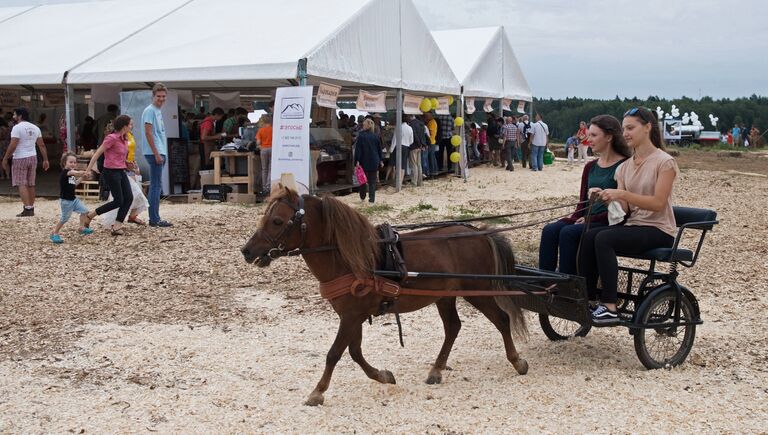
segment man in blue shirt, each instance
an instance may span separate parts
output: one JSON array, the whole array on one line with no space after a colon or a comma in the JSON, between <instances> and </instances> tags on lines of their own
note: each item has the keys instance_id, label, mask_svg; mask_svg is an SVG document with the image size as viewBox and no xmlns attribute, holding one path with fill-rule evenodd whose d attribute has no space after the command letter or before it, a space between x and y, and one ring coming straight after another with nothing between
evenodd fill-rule
<instances>
[{"instance_id":1,"label":"man in blue shirt","mask_svg":"<svg viewBox=\"0 0 768 435\"><path fill-rule=\"evenodd\" d=\"M574 163L574 150L579 146L579 141L576 136L572 136L567 139L565 145L565 149L567 156L568 162L569 164Z\"/></svg>"},{"instance_id":2,"label":"man in blue shirt","mask_svg":"<svg viewBox=\"0 0 768 435\"><path fill-rule=\"evenodd\" d=\"M144 128L144 138L142 144L142 151L150 167L150 185L148 198L149 206L149 225L155 227L169 227L173 224L160 219L159 207L162 185L162 176L163 168L167 160L168 151L166 133L161 108L167 97L167 88L161 83L156 83L152 89L152 103L143 110L141 122Z\"/></svg>"},{"instance_id":3,"label":"man in blue shirt","mask_svg":"<svg viewBox=\"0 0 768 435\"><path fill-rule=\"evenodd\" d=\"M733 141L734 145L738 147L743 145L743 141L741 138L741 129L738 125L734 125L733 129L732 130Z\"/></svg>"}]
</instances>

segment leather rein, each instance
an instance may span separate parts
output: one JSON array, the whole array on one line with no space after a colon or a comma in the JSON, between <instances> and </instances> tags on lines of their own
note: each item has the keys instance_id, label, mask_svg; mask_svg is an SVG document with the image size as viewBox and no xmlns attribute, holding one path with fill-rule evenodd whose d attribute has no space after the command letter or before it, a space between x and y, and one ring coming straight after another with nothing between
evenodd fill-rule
<instances>
[{"instance_id":1,"label":"leather rein","mask_svg":"<svg viewBox=\"0 0 768 435\"><path fill-rule=\"evenodd\" d=\"M394 299L402 295L438 297L489 296L505 296L538 294L546 295L553 285L540 292L527 290L523 291L503 289L495 290L482 289L476 290L434 290L403 287L398 282L379 276L361 279L350 273L324 283L320 283L320 293L323 298L331 300L346 294L361 297L372 292L385 297ZM304 218L306 214L304 206L304 195L299 195L297 205L283 197L279 202L293 208L294 214L275 238L262 231L262 237L272 246L264 256L275 259L285 256L294 256L319 252L337 250L336 246L322 246L314 248L304 248L308 228ZM441 235L401 235L395 232L393 237L379 239L375 242L393 245L402 240L434 240L484 236L547 223L553 220L552 218L513 226ZM453 225L465 225L469 222L487 220L496 218L516 216L563 208L588 203L582 210L590 210L595 200L590 200L537 210L502 215L418 224L400 225L392 228L413 229L423 227L439 227ZM286 251L285 244L287 238L294 227L298 227L301 235L301 241L297 248ZM568 217L571 213L554 218Z\"/></svg>"}]
</instances>

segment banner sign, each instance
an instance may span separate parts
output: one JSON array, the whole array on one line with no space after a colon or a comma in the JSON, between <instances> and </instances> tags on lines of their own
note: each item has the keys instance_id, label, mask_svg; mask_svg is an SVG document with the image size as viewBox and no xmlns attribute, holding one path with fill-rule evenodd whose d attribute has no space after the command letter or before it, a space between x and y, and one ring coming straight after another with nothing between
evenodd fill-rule
<instances>
[{"instance_id":1,"label":"banner sign","mask_svg":"<svg viewBox=\"0 0 768 435\"><path fill-rule=\"evenodd\" d=\"M230 109L235 109L240 107L240 94L239 90L234 92L211 92L209 95L209 106L210 110L217 107L222 108L226 112Z\"/></svg>"},{"instance_id":2,"label":"banner sign","mask_svg":"<svg viewBox=\"0 0 768 435\"><path fill-rule=\"evenodd\" d=\"M316 99L317 105L321 107L325 107L329 108L338 109L337 102L338 97L340 93L341 87L336 85L321 82L318 88Z\"/></svg>"},{"instance_id":3,"label":"banner sign","mask_svg":"<svg viewBox=\"0 0 768 435\"><path fill-rule=\"evenodd\" d=\"M449 101L450 101L449 97L439 97L438 99L437 97L438 103L438 107L435 111L436 114L443 115L450 115L449 105Z\"/></svg>"},{"instance_id":4,"label":"banner sign","mask_svg":"<svg viewBox=\"0 0 768 435\"><path fill-rule=\"evenodd\" d=\"M16 107L21 105L20 92L15 90L0 89L0 107Z\"/></svg>"},{"instance_id":5,"label":"banner sign","mask_svg":"<svg viewBox=\"0 0 768 435\"><path fill-rule=\"evenodd\" d=\"M517 108L517 112L520 113L524 114L525 112L524 107L525 109L525 101L519 101Z\"/></svg>"},{"instance_id":6,"label":"banner sign","mask_svg":"<svg viewBox=\"0 0 768 435\"><path fill-rule=\"evenodd\" d=\"M466 114L472 114L476 111L475 105L475 101L473 97L467 97L465 102L466 108Z\"/></svg>"},{"instance_id":7,"label":"banner sign","mask_svg":"<svg viewBox=\"0 0 768 435\"><path fill-rule=\"evenodd\" d=\"M510 99L502 99L502 106L503 110L507 111L511 111L511 106L512 100Z\"/></svg>"},{"instance_id":8,"label":"banner sign","mask_svg":"<svg viewBox=\"0 0 768 435\"><path fill-rule=\"evenodd\" d=\"M313 86L301 86L297 87L285 87L277 88L275 99L273 122L273 143L271 157L271 167L270 182L272 187L279 182L283 174L293 174L299 194L309 193L310 174L309 169L310 160L309 141L310 116L313 90Z\"/></svg>"},{"instance_id":9,"label":"banner sign","mask_svg":"<svg viewBox=\"0 0 768 435\"><path fill-rule=\"evenodd\" d=\"M421 115L422 113L419 106L423 98L419 96L407 94L404 94L403 101L403 113L411 115Z\"/></svg>"},{"instance_id":10,"label":"banner sign","mask_svg":"<svg viewBox=\"0 0 768 435\"><path fill-rule=\"evenodd\" d=\"M386 91L376 92L370 92L360 89L356 105L357 110L375 113L384 113L387 111L386 106Z\"/></svg>"},{"instance_id":11,"label":"banner sign","mask_svg":"<svg viewBox=\"0 0 768 435\"><path fill-rule=\"evenodd\" d=\"M484 112L493 112L493 106L492 108L493 99L491 98L486 98L484 103L483 108Z\"/></svg>"},{"instance_id":12,"label":"banner sign","mask_svg":"<svg viewBox=\"0 0 768 435\"><path fill-rule=\"evenodd\" d=\"M44 93L44 103L45 107L49 107L64 106L65 104L65 96L64 92L55 92L51 93Z\"/></svg>"}]
</instances>

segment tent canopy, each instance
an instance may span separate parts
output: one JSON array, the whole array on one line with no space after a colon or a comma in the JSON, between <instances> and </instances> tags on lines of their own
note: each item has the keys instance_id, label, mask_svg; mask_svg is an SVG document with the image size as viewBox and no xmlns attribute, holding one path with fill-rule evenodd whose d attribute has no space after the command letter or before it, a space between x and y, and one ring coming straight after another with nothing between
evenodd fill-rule
<instances>
[{"instance_id":1,"label":"tent canopy","mask_svg":"<svg viewBox=\"0 0 768 435\"><path fill-rule=\"evenodd\" d=\"M0 23L12 18L29 10L33 8L32 6L18 6L14 7L4 7L0 8Z\"/></svg>"},{"instance_id":2,"label":"tent canopy","mask_svg":"<svg viewBox=\"0 0 768 435\"><path fill-rule=\"evenodd\" d=\"M515 100L532 101L532 93L519 65L504 27L484 27L477 28L435 31L432 34L440 49L463 87L463 94L470 97L507 98Z\"/></svg>"},{"instance_id":3,"label":"tent canopy","mask_svg":"<svg viewBox=\"0 0 768 435\"><path fill-rule=\"evenodd\" d=\"M89 58L107 50L110 46L124 39L137 30L175 9L188 0L132 0L129 8L122 0L43 5L31 8L3 8L0 13L0 20L7 9L20 9L15 14L9 15L2 24L2 32L7 37L0 40L0 54L4 60L0 65L0 85L61 85L65 72Z\"/></svg>"},{"instance_id":4,"label":"tent canopy","mask_svg":"<svg viewBox=\"0 0 768 435\"><path fill-rule=\"evenodd\" d=\"M176 88L250 88L284 86L299 76L299 60L306 59L306 73L310 84L327 81L349 86L376 86L434 93L459 94L460 85L416 9L410 0L293 0L288 8L284 3L246 0L190 0L184 6L129 36L109 49L72 69L67 80L69 84L162 82ZM225 24L207 26L200 30L178 34L176 30L194 26L202 17L227 17Z\"/></svg>"}]
</instances>

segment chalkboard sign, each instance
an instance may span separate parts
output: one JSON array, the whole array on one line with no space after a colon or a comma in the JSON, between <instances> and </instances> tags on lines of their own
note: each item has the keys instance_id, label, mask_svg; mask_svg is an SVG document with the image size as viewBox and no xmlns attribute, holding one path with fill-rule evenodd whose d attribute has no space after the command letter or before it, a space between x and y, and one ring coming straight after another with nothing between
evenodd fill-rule
<instances>
[{"instance_id":1,"label":"chalkboard sign","mask_svg":"<svg viewBox=\"0 0 768 435\"><path fill-rule=\"evenodd\" d=\"M182 184L182 185L186 191L188 186L190 177L189 173L188 152L186 143L184 141L176 139L169 139L169 163L170 183L171 185Z\"/></svg>"}]
</instances>

